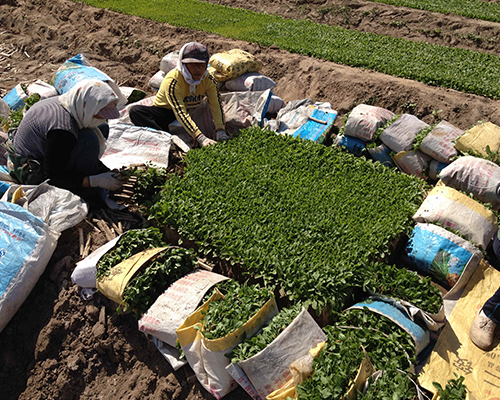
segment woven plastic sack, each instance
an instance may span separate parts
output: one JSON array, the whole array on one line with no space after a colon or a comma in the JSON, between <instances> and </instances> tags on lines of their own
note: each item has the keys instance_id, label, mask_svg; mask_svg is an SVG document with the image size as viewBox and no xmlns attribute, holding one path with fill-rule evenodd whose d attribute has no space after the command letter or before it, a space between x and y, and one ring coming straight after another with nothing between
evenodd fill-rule
<instances>
[{"instance_id":1,"label":"woven plastic sack","mask_svg":"<svg viewBox=\"0 0 500 400\"><path fill-rule=\"evenodd\" d=\"M472 272L474 272L483 256L482 252L468 241L439 226L432 224L417 223L406 246L404 253L404 260L421 271L429 274L442 283L446 283L451 287L458 285L464 287ZM467 267L471 270L470 273L462 274ZM464 276L465 283L459 280Z\"/></svg>"},{"instance_id":2,"label":"woven plastic sack","mask_svg":"<svg viewBox=\"0 0 500 400\"><path fill-rule=\"evenodd\" d=\"M263 67L263 63L253 55L243 50L237 49L233 49L225 52L213 54L209 61L210 67L210 71L217 81L224 82L238 77L248 72L258 72Z\"/></svg>"},{"instance_id":3,"label":"woven plastic sack","mask_svg":"<svg viewBox=\"0 0 500 400\"><path fill-rule=\"evenodd\" d=\"M438 223L457 231L464 237L476 245L486 249L498 228L498 222L495 214L478 202L454 189L446 186L442 183L438 182L425 199L413 217L416 222L423 222Z\"/></svg>"},{"instance_id":4,"label":"woven plastic sack","mask_svg":"<svg viewBox=\"0 0 500 400\"><path fill-rule=\"evenodd\" d=\"M39 218L17 204L0 201L0 332L4 329L29 295L45 269L56 247L59 233L53 230Z\"/></svg>"},{"instance_id":5,"label":"woven plastic sack","mask_svg":"<svg viewBox=\"0 0 500 400\"><path fill-rule=\"evenodd\" d=\"M470 150L483 156L486 157L488 156L487 146L491 152L500 152L500 127L490 122L486 122L486 123L475 126L465 132L461 137L457 139L455 146L456 149L464 153L468 153Z\"/></svg>"},{"instance_id":6,"label":"woven plastic sack","mask_svg":"<svg viewBox=\"0 0 500 400\"><path fill-rule=\"evenodd\" d=\"M187 318L184 322L176 331L179 342L189 363L202 386L218 400L237 387L237 383L225 369L231 361L224 355L229 352L246 337L251 337L256 333L277 314L278 310L274 296L252 317L239 328L222 338L210 340L204 337L200 330L202 326L202 320L211 302L219 300L224 296L216 289L210 299Z\"/></svg>"},{"instance_id":7,"label":"woven plastic sack","mask_svg":"<svg viewBox=\"0 0 500 400\"><path fill-rule=\"evenodd\" d=\"M432 129L422 141L420 145L419 150L427 154L438 161L446 163L450 163L453 158L457 156L457 151L454 146L457 138L464 134L464 131L445 121L442 121Z\"/></svg>"},{"instance_id":8,"label":"woven plastic sack","mask_svg":"<svg viewBox=\"0 0 500 400\"><path fill-rule=\"evenodd\" d=\"M276 87L276 83L270 78L266 76L259 73L248 72L234 79L229 80L225 82L225 86L227 90L232 91L262 91Z\"/></svg>"},{"instance_id":9,"label":"woven plastic sack","mask_svg":"<svg viewBox=\"0 0 500 400\"><path fill-rule=\"evenodd\" d=\"M362 104L360 104L352 110L347 119L345 126L345 135L355 137L367 141L371 141L379 128L383 126L396 115L390 111L383 108Z\"/></svg>"},{"instance_id":10,"label":"woven plastic sack","mask_svg":"<svg viewBox=\"0 0 500 400\"><path fill-rule=\"evenodd\" d=\"M500 209L500 198L498 192L500 189L500 167L491 161L484 159L471 156L465 156L459 158L442 170L439 175L440 178L444 184L450 187L473 194L474 197L483 202L492 204L492 207L496 210Z\"/></svg>"},{"instance_id":11,"label":"woven plastic sack","mask_svg":"<svg viewBox=\"0 0 500 400\"><path fill-rule=\"evenodd\" d=\"M380 140L393 151L397 153L412 150L414 141L418 132L429 126L429 125L414 116L410 114L403 114L403 115L383 131L380 136Z\"/></svg>"},{"instance_id":12,"label":"woven plastic sack","mask_svg":"<svg viewBox=\"0 0 500 400\"><path fill-rule=\"evenodd\" d=\"M166 74L171 71L171 70L176 68L178 60L179 60L179 51L176 51L169 53L163 57L160 63L160 70Z\"/></svg>"},{"instance_id":13,"label":"woven plastic sack","mask_svg":"<svg viewBox=\"0 0 500 400\"><path fill-rule=\"evenodd\" d=\"M280 388L292 377L289 367L296 360L308 354L310 350L326 340L326 335L312 317L304 308L299 315L264 349L248 359L235 363L230 363L226 369L241 386L255 399L264 399L274 391Z\"/></svg>"},{"instance_id":14,"label":"woven plastic sack","mask_svg":"<svg viewBox=\"0 0 500 400\"><path fill-rule=\"evenodd\" d=\"M424 177L424 173L428 167L431 160L430 156L420 151L409 150L411 151L400 152L395 155L393 159L394 161L401 171L409 175L413 175L422 178Z\"/></svg>"}]
</instances>

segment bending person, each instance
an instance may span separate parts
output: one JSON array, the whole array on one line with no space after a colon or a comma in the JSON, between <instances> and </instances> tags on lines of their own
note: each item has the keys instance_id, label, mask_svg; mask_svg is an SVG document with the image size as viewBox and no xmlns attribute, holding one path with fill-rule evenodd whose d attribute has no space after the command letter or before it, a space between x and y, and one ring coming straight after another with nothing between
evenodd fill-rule
<instances>
[{"instance_id":1,"label":"bending person","mask_svg":"<svg viewBox=\"0 0 500 400\"><path fill-rule=\"evenodd\" d=\"M154 100L153 106L136 105L130 108L129 113L132 123L137 126L143 126L169 132L169 124L177 120L192 137L203 147L217 143L204 135L188 113L188 109L196 108L206 96L215 125L217 140L221 141L230 139L225 131L224 116L221 105L219 93L215 79L208 72L209 53L205 45L195 42L191 42L184 45L180 51L177 67L169 72L163 80Z\"/></svg>"},{"instance_id":2,"label":"bending person","mask_svg":"<svg viewBox=\"0 0 500 400\"><path fill-rule=\"evenodd\" d=\"M106 119L119 118L119 112L117 108L118 98L110 86L98 79L79 82L65 94L39 101L28 110L14 134L12 142L14 154L8 154L14 170L18 170L30 162L39 166L38 170L15 174L20 183L38 184L49 178L50 184L72 191L87 200L97 192L90 188L103 188L111 191L121 189L122 181L116 178L116 171L110 171L100 160L105 147L105 141L109 131Z\"/></svg>"}]
</instances>

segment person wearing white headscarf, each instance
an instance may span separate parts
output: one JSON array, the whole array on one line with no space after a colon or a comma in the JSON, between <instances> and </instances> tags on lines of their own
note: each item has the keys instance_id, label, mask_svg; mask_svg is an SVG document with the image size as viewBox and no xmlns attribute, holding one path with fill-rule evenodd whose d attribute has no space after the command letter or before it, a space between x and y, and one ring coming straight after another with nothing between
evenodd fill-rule
<instances>
[{"instance_id":1,"label":"person wearing white headscarf","mask_svg":"<svg viewBox=\"0 0 500 400\"><path fill-rule=\"evenodd\" d=\"M120 117L117 107L118 97L108 84L99 80L89 79L77 83L65 94L41 100L28 109L13 137L13 147L18 155L39 162L41 172L29 182L22 183L36 184L48 179L50 184L75 192L85 198L86 188L94 188L98 187L110 190L119 190L123 183L117 178L115 172L111 171L99 160L105 148L105 137L109 131L106 120Z\"/></svg>"},{"instance_id":2,"label":"person wearing white headscarf","mask_svg":"<svg viewBox=\"0 0 500 400\"><path fill-rule=\"evenodd\" d=\"M129 111L130 119L135 126L144 126L168 132L169 124L177 120L192 137L202 146L208 146L217 142L205 136L189 115L188 110L198 107L206 96L215 126L217 141L222 141L230 139L225 131L224 114L216 81L208 72L209 53L207 47L200 43L191 42L184 45L179 52L179 60L176 68L170 71L164 78L151 106L135 105Z\"/></svg>"}]
</instances>

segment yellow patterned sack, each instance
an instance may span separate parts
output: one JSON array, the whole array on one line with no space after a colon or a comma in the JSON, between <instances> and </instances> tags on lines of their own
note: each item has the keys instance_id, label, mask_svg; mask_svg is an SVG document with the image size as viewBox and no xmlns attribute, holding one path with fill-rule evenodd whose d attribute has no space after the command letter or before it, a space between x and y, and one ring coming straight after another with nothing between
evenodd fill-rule
<instances>
[{"instance_id":1,"label":"yellow patterned sack","mask_svg":"<svg viewBox=\"0 0 500 400\"><path fill-rule=\"evenodd\" d=\"M500 127L490 122L486 122L475 126L465 132L465 134L458 138L455 145L455 148L460 151L466 153L470 150L480 154L484 157L488 157L487 147L488 145L491 152L500 152Z\"/></svg>"},{"instance_id":2,"label":"yellow patterned sack","mask_svg":"<svg viewBox=\"0 0 500 400\"><path fill-rule=\"evenodd\" d=\"M475 346L469 338L470 327L477 313L488 299L493 295L500 285L500 273L483 259L465 288L461 296L453 310L436 343L418 378L420 385L432 392L437 392L432 382L438 382L444 388L449 379L455 379L454 373L465 378L464 383L467 387L468 395L467 399L490 400L498 400L500 391L500 380L499 376L500 364L500 345L498 335L495 336L493 347L490 351L486 352Z\"/></svg>"},{"instance_id":3,"label":"yellow patterned sack","mask_svg":"<svg viewBox=\"0 0 500 400\"><path fill-rule=\"evenodd\" d=\"M209 71L214 76L217 81L222 82L236 78L248 72L258 72L263 67L263 63L253 55L243 50L237 49L233 49L225 52L213 54L209 61L210 67Z\"/></svg>"}]
</instances>

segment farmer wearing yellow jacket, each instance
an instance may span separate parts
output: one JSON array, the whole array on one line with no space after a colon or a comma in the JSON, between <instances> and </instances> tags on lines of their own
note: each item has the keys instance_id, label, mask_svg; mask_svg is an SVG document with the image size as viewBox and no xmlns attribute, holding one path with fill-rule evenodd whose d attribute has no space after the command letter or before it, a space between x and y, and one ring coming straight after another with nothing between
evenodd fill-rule
<instances>
[{"instance_id":1,"label":"farmer wearing yellow jacket","mask_svg":"<svg viewBox=\"0 0 500 400\"><path fill-rule=\"evenodd\" d=\"M130 119L135 126L144 126L168 132L168 125L177 120L192 137L196 139L201 146L206 146L217 143L202 133L188 113L188 109L196 108L206 96L214 122L218 141L228 140L229 136L225 133L224 116L216 82L207 69L209 57L207 47L197 42L191 42L186 44L181 48L177 67L168 73L164 79L154 100L153 106L135 105L129 111Z\"/></svg>"}]
</instances>

